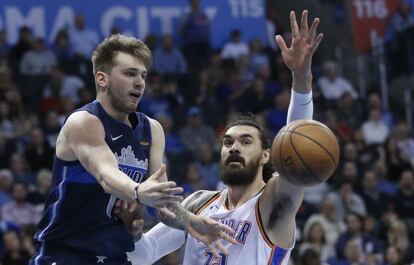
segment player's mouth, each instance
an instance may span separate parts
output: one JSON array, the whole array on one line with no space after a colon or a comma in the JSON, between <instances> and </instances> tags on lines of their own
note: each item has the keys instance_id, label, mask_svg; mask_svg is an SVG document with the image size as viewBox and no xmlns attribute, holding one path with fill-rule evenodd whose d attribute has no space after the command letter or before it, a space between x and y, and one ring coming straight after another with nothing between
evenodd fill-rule
<instances>
[{"instance_id":1,"label":"player's mouth","mask_svg":"<svg viewBox=\"0 0 414 265\"><path fill-rule=\"evenodd\" d=\"M241 156L235 155L230 155L226 160L226 165L237 164L239 164L244 165L245 161L244 160Z\"/></svg>"},{"instance_id":2,"label":"player's mouth","mask_svg":"<svg viewBox=\"0 0 414 265\"><path fill-rule=\"evenodd\" d=\"M141 94L142 93L138 92L132 91L134 92L130 92L129 95L129 96L135 100L139 100L141 96Z\"/></svg>"}]
</instances>

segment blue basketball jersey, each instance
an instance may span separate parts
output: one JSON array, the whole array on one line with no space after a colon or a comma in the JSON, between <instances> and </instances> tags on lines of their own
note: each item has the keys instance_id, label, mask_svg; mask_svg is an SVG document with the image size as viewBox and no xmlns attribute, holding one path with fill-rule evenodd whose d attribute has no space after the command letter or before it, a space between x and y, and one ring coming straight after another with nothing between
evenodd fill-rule
<instances>
[{"instance_id":1,"label":"blue basketball jersey","mask_svg":"<svg viewBox=\"0 0 414 265\"><path fill-rule=\"evenodd\" d=\"M53 168L53 180L52 189L47 198L43 216L37 227L37 231L34 238L38 245L38 260L49 248L59 248L70 249L76 252L99 256L112 257L121 256L135 248L132 237L125 229L121 223L110 215L116 199L113 195L106 194L93 175L89 174L79 161L64 161L55 156ZM105 141L116 157L118 161L119 168L132 179L137 182L141 182L147 177L151 142L151 129L148 117L138 112L130 114L129 118L133 126L131 127L114 119L106 112L97 100L84 106L76 111L86 111L99 118L105 130Z\"/></svg>"}]
</instances>

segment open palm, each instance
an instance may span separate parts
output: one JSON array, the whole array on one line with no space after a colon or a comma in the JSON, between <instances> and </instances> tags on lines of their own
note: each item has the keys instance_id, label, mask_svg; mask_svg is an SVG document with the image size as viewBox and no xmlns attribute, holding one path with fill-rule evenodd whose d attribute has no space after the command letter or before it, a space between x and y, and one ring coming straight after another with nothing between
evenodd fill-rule
<instances>
[{"instance_id":1,"label":"open palm","mask_svg":"<svg viewBox=\"0 0 414 265\"><path fill-rule=\"evenodd\" d=\"M287 67L296 75L303 76L309 73L311 64L312 56L319 45L323 37L323 33L315 34L319 23L319 19L315 18L309 30L308 25L308 11L304 10L302 14L300 30L297 22L294 10L290 12L290 21L292 33L292 42L290 47L288 48L283 38L279 35L276 36L276 41L281 50L284 61Z\"/></svg>"}]
</instances>

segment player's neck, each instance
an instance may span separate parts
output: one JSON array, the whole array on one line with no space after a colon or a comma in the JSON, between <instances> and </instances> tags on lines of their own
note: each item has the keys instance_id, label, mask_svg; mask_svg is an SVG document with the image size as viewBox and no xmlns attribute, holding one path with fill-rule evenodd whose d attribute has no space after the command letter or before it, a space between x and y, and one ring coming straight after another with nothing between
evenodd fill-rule
<instances>
[{"instance_id":1,"label":"player's neck","mask_svg":"<svg viewBox=\"0 0 414 265\"><path fill-rule=\"evenodd\" d=\"M120 122L130 125L128 118L128 114L125 113L120 111L113 107L111 103L110 104L110 99L107 97L102 96L98 95L96 99L100 102L101 105L104 109L111 117Z\"/></svg>"},{"instance_id":2,"label":"player's neck","mask_svg":"<svg viewBox=\"0 0 414 265\"><path fill-rule=\"evenodd\" d=\"M255 181L252 183L248 185L242 186L229 186L226 201L226 205L227 209L231 210L237 208L256 195L262 190L265 185L263 181L261 175L260 178L256 177Z\"/></svg>"}]
</instances>

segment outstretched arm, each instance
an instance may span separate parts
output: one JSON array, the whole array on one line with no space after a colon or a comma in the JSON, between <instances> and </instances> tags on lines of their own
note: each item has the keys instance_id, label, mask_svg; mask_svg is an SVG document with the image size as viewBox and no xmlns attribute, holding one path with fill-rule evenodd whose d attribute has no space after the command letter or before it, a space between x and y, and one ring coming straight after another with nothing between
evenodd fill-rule
<instances>
[{"instance_id":1,"label":"outstretched arm","mask_svg":"<svg viewBox=\"0 0 414 265\"><path fill-rule=\"evenodd\" d=\"M66 161L79 160L88 172L95 177L98 182L106 192L124 200L131 202L135 201L134 191L138 184L129 178L128 176L118 169L118 163L113 153L105 141L105 133L103 125L96 116L84 111L80 111L74 113L69 116L58 137L56 154L60 158ZM156 172L148 179L139 185L140 200L147 205L154 205L164 201L176 200L180 197L173 195L182 191L179 189L175 188L175 183L171 182L160 183L158 179L162 173L163 167L161 170Z\"/></svg>"},{"instance_id":2,"label":"outstretched arm","mask_svg":"<svg viewBox=\"0 0 414 265\"><path fill-rule=\"evenodd\" d=\"M118 202L115 209L115 213L123 222L126 227L133 235L137 240L134 251L128 254L129 259L135 264L151 264L153 263L162 257L174 251L183 245L185 241L186 235L184 231L172 228L164 224L160 223L144 234L142 234L143 225L140 225L140 215L135 213L138 209L131 204L129 210L124 208L122 203ZM193 213L195 213L209 200L218 192L203 191L199 191L185 198L182 206Z\"/></svg>"},{"instance_id":3,"label":"outstretched arm","mask_svg":"<svg viewBox=\"0 0 414 265\"><path fill-rule=\"evenodd\" d=\"M284 61L287 67L291 70L293 79L291 100L288 115L288 122L298 119L311 119L313 114L312 92L312 78L311 67L312 57L324 35L315 33L319 22L318 17L314 20L310 29L308 27L308 10L302 12L301 26L299 30L294 11L290 13L291 28L293 37L291 45L288 49L284 40L280 35L276 36L276 41L281 50ZM294 242L295 218L296 213L303 199L303 188L294 185L279 176L274 176L269 180L261 197L259 203L260 212L265 230L272 242L286 249L291 248Z\"/></svg>"},{"instance_id":4,"label":"outstretched arm","mask_svg":"<svg viewBox=\"0 0 414 265\"><path fill-rule=\"evenodd\" d=\"M233 232L230 227L206 217L196 215L187 210L178 202L171 201L157 206L157 216L161 222L169 226L188 232L198 240L204 243L211 249L213 253L216 253L216 246L226 254L226 251L219 241L220 239L224 239L233 243L236 241L227 234L232 234ZM160 124L156 121L151 119L152 136L153 142L150 153L150 168L151 172L160 167L164 151L165 140L163 130ZM167 182L167 175L163 173L162 180Z\"/></svg>"}]
</instances>

